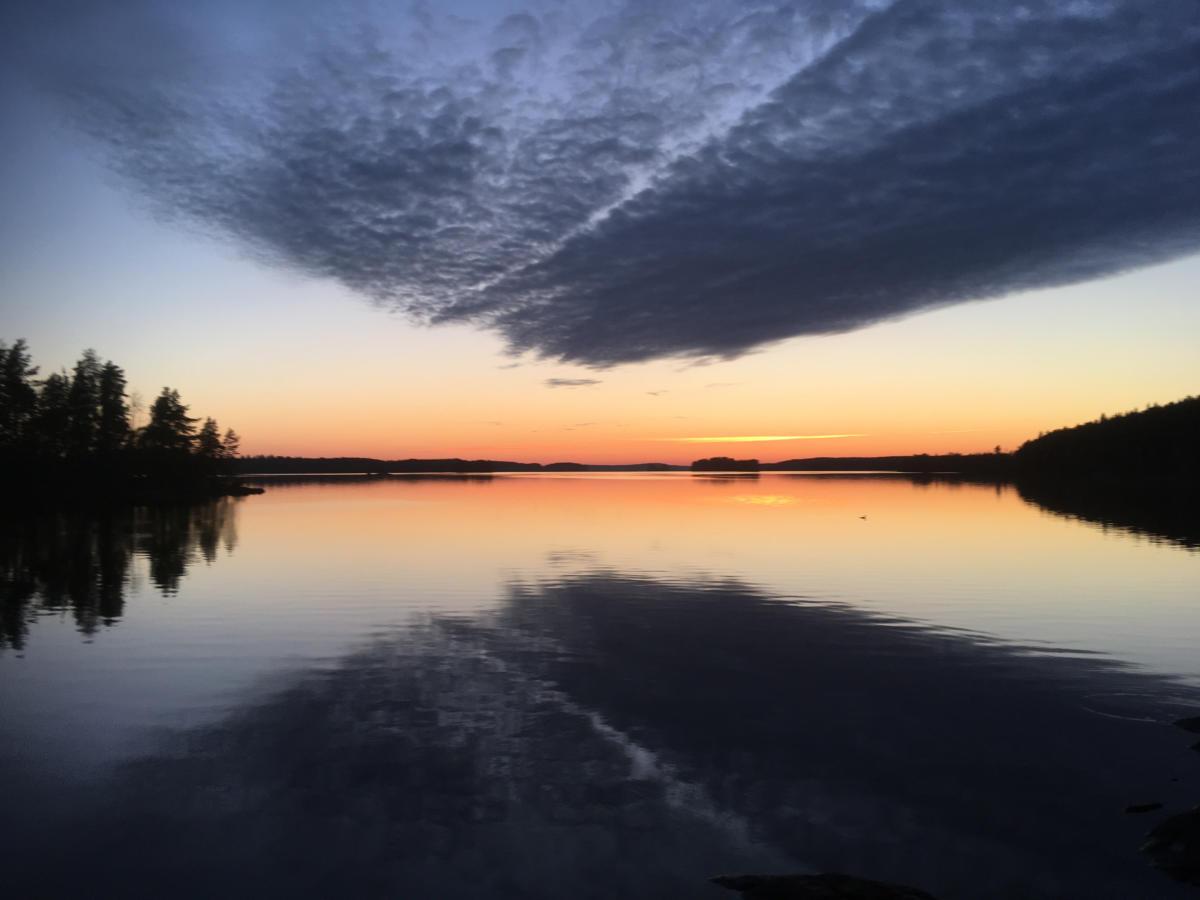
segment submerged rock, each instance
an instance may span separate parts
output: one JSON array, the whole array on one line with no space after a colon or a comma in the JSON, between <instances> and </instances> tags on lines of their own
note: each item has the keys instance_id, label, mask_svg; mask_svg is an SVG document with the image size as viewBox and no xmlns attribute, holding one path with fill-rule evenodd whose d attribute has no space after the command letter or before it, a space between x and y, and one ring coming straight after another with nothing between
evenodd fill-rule
<instances>
[{"instance_id":1,"label":"submerged rock","mask_svg":"<svg viewBox=\"0 0 1200 900\"><path fill-rule=\"evenodd\" d=\"M1175 879L1189 884L1200 885L1200 806L1189 811L1169 817L1150 831L1147 840L1140 849L1149 856L1153 865Z\"/></svg>"},{"instance_id":2,"label":"submerged rock","mask_svg":"<svg viewBox=\"0 0 1200 900\"><path fill-rule=\"evenodd\" d=\"M1200 734L1200 716L1185 718L1178 720L1174 723L1175 726L1189 732Z\"/></svg>"},{"instance_id":3,"label":"submerged rock","mask_svg":"<svg viewBox=\"0 0 1200 900\"><path fill-rule=\"evenodd\" d=\"M857 878L835 873L815 875L758 876L754 875L720 876L710 879L714 884L742 893L744 900L935 900L929 893L911 887Z\"/></svg>"},{"instance_id":4,"label":"submerged rock","mask_svg":"<svg viewBox=\"0 0 1200 900\"><path fill-rule=\"evenodd\" d=\"M1151 802L1143 804L1132 804L1126 807L1124 812L1128 814L1139 814L1146 813L1158 810L1162 808L1163 804L1159 802Z\"/></svg>"}]
</instances>

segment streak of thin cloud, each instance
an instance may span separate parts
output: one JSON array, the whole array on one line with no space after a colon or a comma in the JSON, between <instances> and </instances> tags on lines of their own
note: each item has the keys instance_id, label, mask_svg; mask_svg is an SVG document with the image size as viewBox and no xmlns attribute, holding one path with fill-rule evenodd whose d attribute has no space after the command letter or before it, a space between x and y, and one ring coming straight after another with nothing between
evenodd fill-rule
<instances>
[{"instance_id":1,"label":"streak of thin cloud","mask_svg":"<svg viewBox=\"0 0 1200 900\"><path fill-rule=\"evenodd\" d=\"M817 440L862 437L869 436L861 433L845 433L843 434L792 435L758 435L736 436L718 436L667 438L660 438L655 440L686 443L744 443L807 440Z\"/></svg>"}]
</instances>

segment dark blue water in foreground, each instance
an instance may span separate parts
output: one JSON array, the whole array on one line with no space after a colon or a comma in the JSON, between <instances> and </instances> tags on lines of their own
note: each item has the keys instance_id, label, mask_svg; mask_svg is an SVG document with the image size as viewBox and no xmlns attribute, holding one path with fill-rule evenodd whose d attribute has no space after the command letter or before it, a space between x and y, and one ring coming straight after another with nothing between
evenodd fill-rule
<instances>
[{"instance_id":1,"label":"dark blue water in foreground","mask_svg":"<svg viewBox=\"0 0 1200 900\"><path fill-rule=\"evenodd\" d=\"M687 475L354 480L273 486L266 495L187 509L45 516L8 524L0 536L0 871L7 897L735 898L706 880L724 872L840 871L916 885L941 898L1137 898L1194 896L1151 866L1137 848L1150 826L1200 801L1200 756L1172 720L1200 711L1200 556L1186 544L1055 516L1005 488L917 483L901 478L694 478ZM1163 810L1131 816L1125 806L1152 801Z\"/></svg>"}]
</instances>

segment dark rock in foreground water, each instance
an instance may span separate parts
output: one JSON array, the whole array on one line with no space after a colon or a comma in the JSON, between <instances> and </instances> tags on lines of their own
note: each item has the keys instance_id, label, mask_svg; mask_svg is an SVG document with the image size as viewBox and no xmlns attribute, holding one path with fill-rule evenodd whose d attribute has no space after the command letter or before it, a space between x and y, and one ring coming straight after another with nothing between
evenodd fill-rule
<instances>
[{"instance_id":1,"label":"dark rock in foreground water","mask_svg":"<svg viewBox=\"0 0 1200 900\"><path fill-rule=\"evenodd\" d=\"M1163 804L1159 802L1151 802L1143 804L1132 804L1126 807L1124 812L1128 814L1139 814L1146 813L1158 810L1162 808Z\"/></svg>"},{"instance_id":2,"label":"dark rock in foreground water","mask_svg":"<svg viewBox=\"0 0 1200 900\"><path fill-rule=\"evenodd\" d=\"M868 880L835 873L814 875L757 876L753 875L719 876L711 879L714 884L742 893L745 900L935 900L929 893L910 887Z\"/></svg>"},{"instance_id":3,"label":"dark rock in foreground water","mask_svg":"<svg viewBox=\"0 0 1200 900\"><path fill-rule=\"evenodd\" d=\"M1200 885L1200 806L1190 811L1169 817L1150 831L1147 840L1140 849L1150 857L1153 865L1175 879L1190 884Z\"/></svg>"},{"instance_id":4,"label":"dark rock in foreground water","mask_svg":"<svg viewBox=\"0 0 1200 900\"><path fill-rule=\"evenodd\" d=\"M1178 720L1173 724L1177 727L1189 732L1200 734L1200 716L1194 716Z\"/></svg>"}]
</instances>

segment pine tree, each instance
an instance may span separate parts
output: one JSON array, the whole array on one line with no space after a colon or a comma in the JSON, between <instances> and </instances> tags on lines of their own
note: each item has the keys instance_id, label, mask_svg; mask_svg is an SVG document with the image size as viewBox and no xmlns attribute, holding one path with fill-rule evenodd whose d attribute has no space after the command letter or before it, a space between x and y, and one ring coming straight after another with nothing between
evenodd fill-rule
<instances>
[{"instance_id":1,"label":"pine tree","mask_svg":"<svg viewBox=\"0 0 1200 900\"><path fill-rule=\"evenodd\" d=\"M234 459L239 456L240 446L240 436L232 429L228 429L225 433L222 443L224 456L227 459Z\"/></svg>"},{"instance_id":2,"label":"pine tree","mask_svg":"<svg viewBox=\"0 0 1200 900\"><path fill-rule=\"evenodd\" d=\"M68 399L70 422L68 437L68 454L77 457L86 457L96 449L100 418L99 401L99 385L101 370L99 359L94 350L88 348L76 364L72 375Z\"/></svg>"},{"instance_id":3,"label":"pine tree","mask_svg":"<svg viewBox=\"0 0 1200 900\"><path fill-rule=\"evenodd\" d=\"M181 454L191 451L195 438L195 419L187 415L188 407L182 404L178 391L164 387L152 406L148 425L141 432L141 443L144 448L156 453Z\"/></svg>"},{"instance_id":4,"label":"pine tree","mask_svg":"<svg viewBox=\"0 0 1200 900\"><path fill-rule=\"evenodd\" d=\"M126 401L126 382L123 370L109 360L103 367L100 373L98 387L99 419L96 449L102 456L110 457L118 453L126 446L130 433L129 416L129 407Z\"/></svg>"},{"instance_id":5,"label":"pine tree","mask_svg":"<svg viewBox=\"0 0 1200 900\"><path fill-rule=\"evenodd\" d=\"M49 458L60 459L68 453L71 413L69 403L71 379L65 371L50 374L43 382L32 428L36 435L36 442L40 452Z\"/></svg>"},{"instance_id":6,"label":"pine tree","mask_svg":"<svg viewBox=\"0 0 1200 900\"><path fill-rule=\"evenodd\" d=\"M0 342L0 447L9 448L24 445L30 436L30 426L37 410L37 392L32 379L37 373L38 369L32 365L25 339L18 339L11 348Z\"/></svg>"},{"instance_id":7,"label":"pine tree","mask_svg":"<svg viewBox=\"0 0 1200 900\"><path fill-rule=\"evenodd\" d=\"M196 437L195 452L203 459L215 462L223 459L224 449L217 421L210 417L205 419Z\"/></svg>"}]
</instances>

